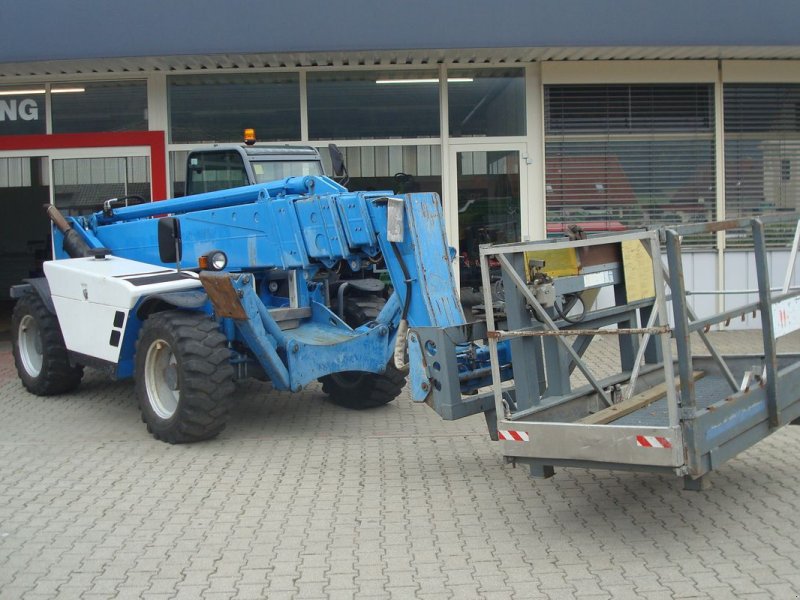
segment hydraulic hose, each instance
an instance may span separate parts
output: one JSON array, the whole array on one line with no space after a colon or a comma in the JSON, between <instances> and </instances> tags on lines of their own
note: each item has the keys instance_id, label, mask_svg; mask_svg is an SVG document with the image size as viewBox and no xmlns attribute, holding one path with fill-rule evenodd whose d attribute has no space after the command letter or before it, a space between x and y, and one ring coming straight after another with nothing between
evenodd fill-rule
<instances>
[{"instance_id":1,"label":"hydraulic hose","mask_svg":"<svg viewBox=\"0 0 800 600\"><path fill-rule=\"evenodd\" d=\"M571 294L569 299L565 303L563 307L559 307L557 303L554 306L556 312L560 318L571 324L577 324L583 321L586 313L586 309L584 305L583 310L579 315L573 317L569 317L568 314L579 300L583 305L583 301L578 294Z\"/></svg>"},{"instance_id":2,"label":"hydraulic hose","mask_svg":"<svg viewBox=\"0 0 800 600\"><path fill-rule=\"evenodd\" d=\"M80 234L71 227L69 223L54 205L44 205L49 218L64 236L63 245L64 251L72 258L90 257L90 248Z\"/></svg>"}]
</instances>

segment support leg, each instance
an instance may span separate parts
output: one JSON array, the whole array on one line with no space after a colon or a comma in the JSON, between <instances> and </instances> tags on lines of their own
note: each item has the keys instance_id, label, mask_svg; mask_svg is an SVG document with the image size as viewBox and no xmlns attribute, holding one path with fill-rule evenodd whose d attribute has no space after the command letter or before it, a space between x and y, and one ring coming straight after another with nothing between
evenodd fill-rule
<instances>
[{"instance_id":1,"label":"support leg","mask_svg":"<svg viewBox=\"0 0 800 600\"><path fill-rule=\"evenodd\" d=\"M684 490L689 491L703 491L707 490L711 488L711 483L708 475L704 475L698 478L694 479L688 475L684 477Z\"/></svg>"},{"instance_id":2,"label":"support leg","mask_svg":"<svg viewBox=\"0 0 800 600\"><path fill-rule=\"evenodd\" d=\"M531 477L540 478L549 478L555 475L554 467L552 465L530 464L530 473Z\"/></svg>"},{"instance_id":3,"label":"support leg","mask_svg":"<svg viewBox=\"0 0 800 600\"><path fill-rule=\"evenodd\" d=\"M489 432L490 438L493 441L498 441L497 422L497 415L496 410L492 410L484 412L484 416L486 421Z\"/></svg>"}]
</instances>

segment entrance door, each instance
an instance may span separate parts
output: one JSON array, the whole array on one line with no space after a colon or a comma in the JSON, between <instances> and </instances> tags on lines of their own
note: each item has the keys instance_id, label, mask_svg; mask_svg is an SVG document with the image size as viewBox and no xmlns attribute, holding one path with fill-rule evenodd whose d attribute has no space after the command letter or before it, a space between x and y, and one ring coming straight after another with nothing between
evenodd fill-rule
<instances>
[{"instance_id":1,"label":"entrance door","mask_svg":"<svg viewBox=\"0 0 800 600\"><path fill-rule=\"evenodd\" d=\"M457 225L460 287L461 299L467 318L471 320L474 306L480 305L476 312L481 312L483 301L479 259L479 245L487 243L501 243L516 242L530 237L527 202L523 202L522 190L526 190L526 171L523 157L525 153L523 144L476 144L450 148L450 190L455 190L456 201L445 208L449 219ZM451 238L450 243L455 245L456 240Z\"/></svg>"}]
</instances>

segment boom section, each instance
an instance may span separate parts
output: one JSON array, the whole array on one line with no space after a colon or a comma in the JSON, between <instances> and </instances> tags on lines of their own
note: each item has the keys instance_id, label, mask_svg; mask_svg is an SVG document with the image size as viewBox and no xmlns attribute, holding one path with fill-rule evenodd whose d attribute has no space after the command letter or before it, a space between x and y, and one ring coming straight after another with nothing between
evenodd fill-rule
<instances>
[{"instance_id":1,"label":"boom section","mask_svg":"<svg viewBox=\"0 0 800 600\"><path fill-rule=\"evenodd\" d=\"M215 252L224 252L227 258L226 271L238 272L277 269L302 271L302 279L309 281L322 269L344 268L356 272L382 259L403 307L403 315L411 325L444 327L464 323L451 264L452 255L445 236L440 200L435 193L420 193L397 196L388 191L368 192L351 192L326 177L296 177L274 182L96 213L84 223L87 236L94 244L109 248L114 255L151 264L172 266L176 264L162 261L158 241L158 221L166 216L178 220L181 268L198 268L201 258ZM391 216L393 231L388 233Z\"/></svg>"}]
</instances>

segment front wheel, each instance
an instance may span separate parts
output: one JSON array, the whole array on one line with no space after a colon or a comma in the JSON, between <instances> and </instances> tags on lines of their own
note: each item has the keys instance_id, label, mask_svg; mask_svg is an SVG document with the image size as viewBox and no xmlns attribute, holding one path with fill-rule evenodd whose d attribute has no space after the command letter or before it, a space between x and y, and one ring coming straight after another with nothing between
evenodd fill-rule
<instances>
[{"instance_id":1,"label":"front wheel","mask_svg":"<svg viewBox=\"0 0 800 600\"><path fill-rule=\"evenodd\" d=\"M387 365L386 371L382 374L377 374L365 372L345 372L332 374L321 378L323 392L327 394L333 403L351 409L365 409L378 407L388 403L395 399L401 392L405 384L405 375L394 366L391 360Z\"/></svg>"},{"instance_id":2,"label":"front wheel","mask_svg":"<svg viewBox=\"0 0 800 600\"><path fill-rule=\"evenodd\" d=\"M392 401L400 394L405 384L405 375L394 366L394 361L390 360L383 374L356 371L340 372L320 378L323 391L333 403L347 408L359 410L379 407ZM361 294L345 298L346 303L343 309L344 319L349 326L355 328L376 318L386 302L381 296L374 294Z\"/></svg>"},{"instance_id":3,"label":"front wheel","mask_svg":"<svg viewBox=\"0 0 800 600\"><path fill-rule=\"evenodd\" d=\"M16 368L24 387L31 393L42 396L53 395L74 390L80 383L83 373L83 366L71 364L61 331L57 316L51 313L40 296L34 292L26 292L16 303L12 314L13 352Z\"/></svg>"},{"instance_id":4,"label":"front wheel","mask_svg":"<svg viewBox=\"0 0 800 600\"><path fill-rule=\"evenodd\" d=\"M172 444L194 442L212 438L219 434L227 424L231 395L234 389L233 378L234 374L226 338L219 330L217 323L204 314L181 311L168 311L153 315L146 320L139 335L135 359L136 391L143 419L153 437Z\"/></svg>"}]
</instances>

